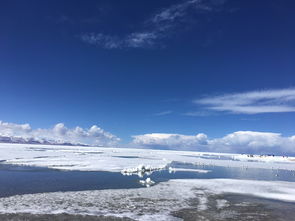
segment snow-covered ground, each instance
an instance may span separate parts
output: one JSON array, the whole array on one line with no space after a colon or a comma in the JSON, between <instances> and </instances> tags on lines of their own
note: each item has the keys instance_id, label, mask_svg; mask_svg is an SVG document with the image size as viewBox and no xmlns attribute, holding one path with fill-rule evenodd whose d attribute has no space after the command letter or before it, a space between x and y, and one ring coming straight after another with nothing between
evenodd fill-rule
<instances>
[{"instance_id":1,"label":"snow-covered ground","mask_svg":"<svg viewBox=\"0 0 295 221\"><path fill-rule=\"evenodd\" d=\"M93 190L70 192L60 192L29 194L0 198L0 213L18 213L51 214L67 213L72 214L107 215L122 217L124 216L139 220L180 220L171 215L171 212L192 207L192 199L199 203L193 207L200 211L206 211L213 207L219 210L233 204L225 199L211 196L218 196L222 194L238 194L289 202L295 202L295 195L294 182L248 180L230 179L174 179L156 184L150 177L139 180L141 184L150 188ZM45 167L54 169L65 170L94 171L103 171L120 172L125 175L136 174L148 174L158 170L166 169L171 173L179 171L209 174L210 170L183 168L173 168L172 162L190 163L197 165L212 165L229 167L252 168L279 169L295 171L295 158L275 156L258 156L234 154L175 151L139 149L108 148L67 146L57 146L22 144L0 144L0 162L4 164L10 164Z\"/></svg>"},{"instance_id":2,"label":"snow-covered ground","mask_svg":"<svg viewBox=\"0 0 295 221\"><path fill-rule=\"evenodd\" d=\"M267 156L252 156L237 154L214 153L179 151L156 150L144 149L110 148L97 147L57 146L42 145L20 144L0 144L0 162L10 164L45 167L63 170L96 171L110 171L115 172L133 170L137 169L139 165L144 165L151 168L160 169L168 165L174 161L186 163L190 163L200 165L210 165L232 167L259 168L276 169L295 170L295 157Z\"/></svg>"},{"instance_id":3,"label":"snow-covered ground","mask_svg":"<svg viewBox=\"0 0 295 221\"><path fill-rule=\"evenodd\" d=\"M86 191L68 192L60 192L20 195L4 198L0 198L0 213L22 213L45 214L57 214L61 213L76 214L105 215L109 215L122 217L124 216L139 220L179 220L171 216L171 212L191 207L190 199L195 199L199 202L196 206L197 211L203 211L208 209L213 203L208 204L210 196L218 194L230 193L251 195L269 199L273 199L292 202L295 202L295 196L294 183L288 182L252 181L246 180L224 179L194 179L192 180L172 180L158 184L149 188L125 189ZM214 203L217 209L229 206L229 202L223 199L217 199Z\"/></svg>"}]
</instances>

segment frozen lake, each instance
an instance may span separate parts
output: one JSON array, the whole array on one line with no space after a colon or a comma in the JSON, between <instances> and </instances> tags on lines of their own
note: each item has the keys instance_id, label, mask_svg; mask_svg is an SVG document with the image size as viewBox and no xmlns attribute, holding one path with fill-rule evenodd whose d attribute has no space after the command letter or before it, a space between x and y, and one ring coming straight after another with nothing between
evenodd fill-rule
<instances>
[{"instance_id":1,"label":"frozen lake","mask_svg":"<svg viewBox=\"0 0 295 221\"><path fill-rule=\"evenodd\" d=\"M294 167L295 163L294 158L238 155L234 154L208 153L129 149L78 147L0 144L0 219L5 220L8 216L18 218L40 219L46 216L48 220L60 218L65 214L72 217L68 219L73 221L75 217L89 215L84 220L100 220L108 216L137 220L194 220L199 219L216 220L292 220L295 214L295 178Z\"/></svg>"},{"instance_id":2,"label":"frozen lake","mask_svg":"<svg viewBox=\"0 0 295 221\"><path fill-rule=\"evenodd\" d=\"M126 176L118 172L92 171L63 171L50 169L46 168L26 166L3 164L0 163L0 197L10 196L19 194L38 193L46 192L67 191L97 190L108 189L141 188L144 186L138 181L149 177L157 183L165 182L171 179L208 179L219 178L240 179L255 180L278 181L284 181L295 182L295 176L294 172L286 170L255 169L235 168L215 166L200 166L187 163L173 162L168 165L176 169L175 171L168 168L160 171L156 171L149 175L143 174L142 178L135 174L128 176ZM198 172L193 170L191 172L189 169L203 170L207 173Z\"/></svg>"}]
</instances>

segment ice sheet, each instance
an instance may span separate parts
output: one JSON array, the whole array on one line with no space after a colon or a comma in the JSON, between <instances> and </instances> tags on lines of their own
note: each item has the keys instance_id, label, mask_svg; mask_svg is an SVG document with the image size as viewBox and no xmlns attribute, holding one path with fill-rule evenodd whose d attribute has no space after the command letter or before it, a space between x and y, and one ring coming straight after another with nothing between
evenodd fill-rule
<instances>
[{"instance_id":1,"label":"ice sheet","mask_svg":"<svg viewBox=\"0 0 295 221\"><path fill-rule=\"evenodd\" d=\"M23 213L46 214L67 213L74 214L108 215L117 216L126 216L138 220L172 220L176 219L171 216L171 212L191 207L190 198L198 199L198 205L194 205L198 211L203 211L208 209L208 197L213 195L225 193L233 193L251 195L264 198L295 202L295 196L294 183L288 182L280 182L258 181L227 179L207 179L199 180L195 179L193 180L172 180L152 186L149 188L110 190L81 191L77 192L59 192L21 195L4 198L0 198L0 213ZM217 199L215 203L217 209L221 209L228 206L230 203L224 200Z\"/></svg>"},{"instance_id":2,"label":"ice sheet","mask_svg":"<svg viewBox=\"0 0 295 221\"><path fill-rule=\"evenodd\" d=\"M195 188L204 190L208 193L220 194L225 193L242 194L251 195L264 198L291 202L295 202L295 186L294 182L269 181L240 180L236 179L195 179L191 180L185 179L187 180L171 180L170 184L171 183L175 182L175 183L183 185L183 184L190 185Z\"/></svg>"},{"instance_id":3,"label":"ice sheet","mask_svg":"<svg viewBox=\"0 0 295 221\"><path fill-rule=\"evenodd\" d=\"M96 171L114 171L119 172L124 169L127 170L138 167L138 165L148 165L152 168L162 168L174 161L203 165L210 165L232 167L257 168L280 169L295 170L295 157L286 158L277 156L253 157L249 157L246 155L234 154L214 153L179 151L158 150L117 148L90 147L38 145L24 144L0 144L0 160L2 163L23 165L45 167L56 169L65 170Z\"/></svg>"}]
</instances>

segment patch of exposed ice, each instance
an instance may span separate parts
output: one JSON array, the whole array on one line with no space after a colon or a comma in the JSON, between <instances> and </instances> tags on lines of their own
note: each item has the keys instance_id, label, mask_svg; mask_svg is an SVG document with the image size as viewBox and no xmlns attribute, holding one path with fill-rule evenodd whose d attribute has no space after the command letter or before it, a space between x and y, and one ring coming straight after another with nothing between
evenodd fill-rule
<instances>
[{"instance_id":1,"label":"patch of exposed ice","mask_svg":"<svg viewBox=\"0 0 295 221\"><path fill-rule=\"evenodd\" d=\"M225 207L228 207L229 205L228 201L224 199L217 199L216 202L216 207L217 209L221 209Z\"/></svg>"},{"instance_id":2,"label":"patch of exposed ice","mask_svg":"<svg viewBox=\"0 0 295 221\"><path fill-rule=\"evenodd\" d=\"M152 179L148 177L146 180L140 180L139 183L147 187L149 187L155 184L156 183L152 180L150 180Z\"/></svg>"},{"instance_id":3,"label":"patch of exposed ice","mask_svg":"<svg viewBox=\"0 0 295 221\"><path fill-rule=\"evenodd\" d=\"M81 191L77 192L61 192L21 195L5 198L0 198L0 213L22 213L45 214L54 214L61 213L78 214L101 215L109 215L122 217L125 216L138 220L175 220L170 214L170 211L180 209L189 206L186 200L191 196L190 191L191 190L190 185L184 185L184 187L176 191L166 183L145 188L114 190Z\"/></svg>"},{"instance_id":4,"label":"patch of exposed ice","mask_svg":"<svg viewBox=\"0 0 295 221\"><path fill-rule=\"evenodd\" d=\"M204 190L208 193L218 194L227 193L239 194L252 195L258 197L278 200L291 202L295 202L295 191L293 182L271 181L259 181L249 180L227 179L195 179L191 180L185 179L187 180L171 180L171 183L176 182L179 186L179 184L183 185L184 183L189 184L196 189L200 189Z\"/></svg>"},{"instance_id":5,"label":"patch of exposed ice","mask_svg":"<svg viewBox=\"0 0 295 221\"><path fill-rule=\"evenodd\" d=\"M170 167L168 168L169 172L169 173L178 172L189 172L204 173L208 173L212 171L210 170L197 169L181 168L174 168Z\"/></svg>"},{"instance_id":6,"label":"patch of exposed ice","mask_svg":"<svg viewBox=\"0 0 295 221\"><path fill-rule=\"evenodd\" d=\"M207 203L208 203L208 199L206 195L207 194L201 193L200 192L197 196L199 203L197 207L198 211L203 211L207 209L208 208Z\"/></svg>"}]
</instances>

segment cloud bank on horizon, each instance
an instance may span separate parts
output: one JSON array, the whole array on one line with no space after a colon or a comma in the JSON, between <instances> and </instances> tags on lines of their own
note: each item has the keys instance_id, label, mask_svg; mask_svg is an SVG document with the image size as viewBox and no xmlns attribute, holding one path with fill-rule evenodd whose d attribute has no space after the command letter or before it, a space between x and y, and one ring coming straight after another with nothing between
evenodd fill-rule
<instances>
[{"instance_id":1,"label":"cloud bank on horizon","mask_svg":"<svg viewBox=\"0 0 295 221\"><path fill-rule=\"evenodd\" d=\"M127 146L142 148L165 149L180 150L190 150L212 152L246 153L259 154L278 154L283 155L290 154L295 155L295 136L285 137L278 133L248 131L237 131L220 138L209 139L207 135L202 133L191 135L160 133L152 133L133 136L133 140ZM94 125L88 129L84 129L80 127L68 128L62 123L57 124L53 127L48 129L32 129L29 124L21 124L9 123L0 121L0 142L28 143L59 144L105 146L115 146L119 145L120 138Z\"/></svg>"},{"instance_id":2,"label":"cloud bank on horizon","mask_svg":"<svg viewBox=\"0 0 295 221\"><path fill-rule=\"evenodd\" d=\"M238 131L229 134L221 138L209 139L206 134L201 133L194 135L171 134L161 133L153 133L133 136L133 144L138 146L150 148L158 148L180 150L191 150L213 152L243 153L256 154L278 154L282 155L289 154L295 155L295 136L285 137L278 133L265 132L247 131Z\"/></svg>"},{"instance_id":3,"label":"cloud bank on horizon","mask_svg":"<svg viewBox=\"0 0 295 221\"><path fill-rule=\"evenodd\" d=\"M109 146L113 146L117 144L120 139L111 133L107 132L95 125L94 125L88 129L84 129L80 127L71 128L67 128L63 123L57 123L54 127L46 129L38 128L40 129L32 129L29 124L21 124L9 123L0 121L0 142L27 143L61 144L80 145Z\"/></svg>"}]
</instances>

